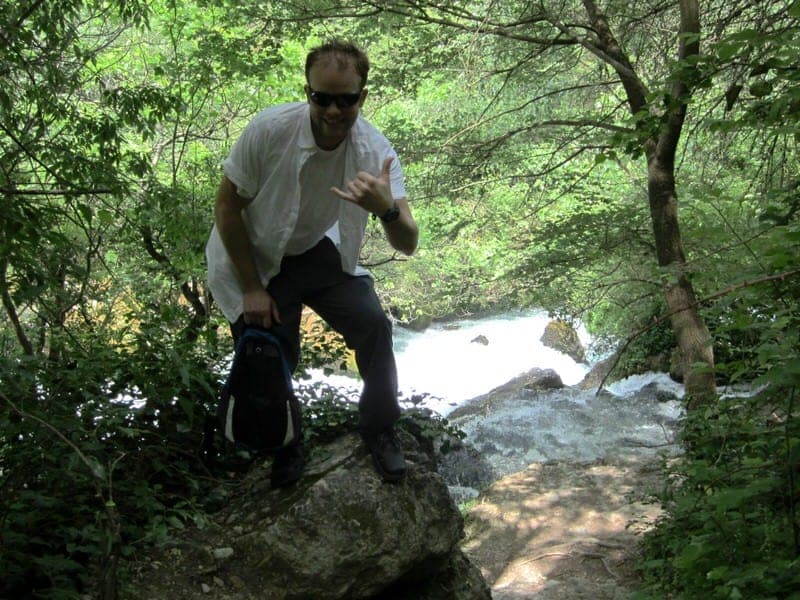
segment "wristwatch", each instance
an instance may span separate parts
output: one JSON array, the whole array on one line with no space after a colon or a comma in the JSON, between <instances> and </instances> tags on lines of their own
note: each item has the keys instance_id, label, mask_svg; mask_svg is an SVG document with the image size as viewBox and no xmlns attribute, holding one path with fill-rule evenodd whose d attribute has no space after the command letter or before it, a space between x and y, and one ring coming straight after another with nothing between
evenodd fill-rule
<instances>
[{"instance_id":1,"label":"wristwatch","mask_svg":"<svg viewBox=\"0 0 800 600\"><path fill-rule=\"evenodd\" d=\"M396 201L394 201L391 207L380 217L383 222L388 223L395 221L399 218L400 214L400 210L398 205Z\"/></svg>"}]
</instances>

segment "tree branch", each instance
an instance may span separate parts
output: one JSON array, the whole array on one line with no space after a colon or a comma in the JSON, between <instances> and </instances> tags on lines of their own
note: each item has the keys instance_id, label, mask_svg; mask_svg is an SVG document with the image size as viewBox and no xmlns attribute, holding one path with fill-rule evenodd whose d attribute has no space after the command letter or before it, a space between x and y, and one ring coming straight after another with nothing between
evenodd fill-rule
<instances>
[{"instance_id":1,"label":"tree branch","mask_svg":"<svg viewBox=\"0 0 800 600\"><path fill-rule=\"evenodd\" d=\"M152 230L146 226L141 229L145 250L156 262L164 267L174 282L180 285L181 292L185 298L190 304L195 313L193 323L200 323L207 316L208 312L206 307L203 303L201 297L189 284L171 262L168 256L156 248Z\"/></svg>"},{"instance_id":2,"label":"tree branch","mask_svg":"<svg viewBox=\"0 0 800 600\"><path fill-rule=\"evenodd\" d=\"M33 345L25 333L20 321L19 316L8 289L6 274L9 262L5 256L0 264L0 294L2 297L2 303L14 329L17 338L24 352L28 356L34 356L34 351Z\"/></svg>"},{"instance_id":3,"label":"tree branch","mask_svg":"<svg viewBox=\"0 0 800 600\"><path fill-rule=\"evenodd\" d=\"M618 364L622 356L633 341L648 331L661 324L676 314L688 310L693 309L706 302L725 296L738 290L768 282L786 279L800 274L800 268L798 268L780 273L766 276L751 280L741 282L707 296L677 310L672 311L661 316L645 327L637 331L627 338L621 349L615 353L614 360L607 373L600 382L596 393L599 394L608 378Z\"/></svg>"},{"instance_id":4,"label":"tree branch","mask_svg":"<svg viewBox=\"0 0 800 600\"><path fill-rule=\"evenodd\" d=\"M630 61L611 30L606 17L599 9L595 0L584 0L583 3L593 29L597 37L597 45L585 41L581 42L588 50L609 64L619 75L626 92L632 114L636 114L646 109L648 91L643 83L636 73Z\"/></svg>"},{"instance_id":5,"label":"tree branch","mask_svg":"<svg viewBox=\"0 0 800 600\"><path fill-rule=\"evenodd\" d=\"M6 188L0 188L0 194L11 196L69 196L90 195L111 194L114 190L101 188L93 189L76 189L72 190L66 189L44 190L42 189L34 190L30 189Z\"/></svg>"},{"instance_id":6,"label":"tree branch","mask_svg":"<svg viewBox=\"0 0 800 600\"><path fill-rule=\"evenodd\" d=\"M687 107L691 92L685 76L677 77L673 85L671 93L671 102L675 104L669 109L666 127L660 136L656 148L656 158L665 164L673 164L686 115ZM679 59L685 66L689 58L699 55L700 44L699 40L700 32L700 21L698 4L696 0L680 0L680 7L681 19L679 33ZM696 72L697 68L692 66L691 71Z\"/></svg>"},{"instance_id":7,"label":"tree branch","mask_svg":"<svg viewBox=\"0 0 800 600\"><path fill-rule=\"evenodd\" d=\"M495 24L474 14L466 12L457 15L443 6L434 4L430 6L444 12L471 22L472 23L460 23L451 19L435 17L424 11L420 3L409 2L417 11L410 11L391 6L385 6L375 3L369 3L379 10L400 16L459 30L482 35L489 35L506 38L542 46L556 46L577 45L577 41L573 39L564 39L559 37L551 38L538 38L509 31L509 26L514 28L546 20L545 16L538 16L508 24Z\"/></svg>"}]
</instances>

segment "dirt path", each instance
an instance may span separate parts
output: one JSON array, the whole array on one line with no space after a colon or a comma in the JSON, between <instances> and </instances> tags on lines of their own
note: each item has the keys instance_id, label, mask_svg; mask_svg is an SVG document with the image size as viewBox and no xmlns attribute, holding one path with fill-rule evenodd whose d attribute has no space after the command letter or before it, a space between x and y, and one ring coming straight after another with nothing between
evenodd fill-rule
<instances>
[{"instance_id":1,"label":"dirt path","mask_svg":"<svg viewBox=\"0 0 800 600\"><path fill-rule=\"evenodd\" d=\"M477 504L469 511L466 521L465 552L480 569L492 589L494 600L619 600L627 598L636 589L638 581L634 563L639 536L659 514L658 505L640 503L642 494L657 487L660 481L658 465L652 462L606 463L560 463L534 464L526 469L497 481L481 495Z\"/></svg>"}]
</instances>

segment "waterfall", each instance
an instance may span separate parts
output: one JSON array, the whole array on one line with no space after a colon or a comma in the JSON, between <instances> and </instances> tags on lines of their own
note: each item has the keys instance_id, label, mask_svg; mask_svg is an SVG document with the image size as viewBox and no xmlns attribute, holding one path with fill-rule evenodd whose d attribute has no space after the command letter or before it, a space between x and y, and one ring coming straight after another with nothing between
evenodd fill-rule
<instances>
[{"instance_id":1,"label":"waterfall","mask_svg":"<svg viewBox=\"0 0 800 600\"><path fill-rule=\"evenodd\" d=\"M540 339L550 319L544 311L526 311L504 314L476 320L463 320L434 325L421 333L395 328L395 348L400 384L403 395L408 397L413 393L428 393L431 397L423 405L445 416L453 409L471 398L484 394L533 368L554 369L566 385L574 385L581 381L589 369L588 365L579 364L569 357L543 345ZM584 345L589 344L589 336L584 330L578 331Z\"/></svg>"},{"instance_id":2,"label":"waterfall","mask_svg":"<svg viewBox=\"0 0 800 600\"><path fill-rule=\"evenodd\" d=\"M609 384L600 395L594 390L582 390L576 387L591 367L543 345L540 340L549 319L545 312L532 310L435 324L421 333L395 327L395 350L402 398L409 398L416 393L425 396L420 405L446 417L457 407L470 405L470 400L485 394L534 368L555 370L566 387L553 390L520 390L516 396L493 402L491 408L451 420L467 434L467 439L490 464L496 476L516 471L532 463L553 460L571 460L624 459L652 455L665 448L671 448L683 409L680 400L684 389L663 373L647 373ZM349 377L325 377L329 383L353 390L360 389L360 384ZM585 347L591 343L589 335L579 327L578 334Z\"/></svg>"}]
</instances>

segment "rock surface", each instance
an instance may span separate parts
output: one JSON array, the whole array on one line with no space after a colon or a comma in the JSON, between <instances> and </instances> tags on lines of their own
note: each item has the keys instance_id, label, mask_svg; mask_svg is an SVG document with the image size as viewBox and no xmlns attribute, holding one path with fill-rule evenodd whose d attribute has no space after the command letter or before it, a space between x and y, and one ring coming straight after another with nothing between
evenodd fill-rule
<instances>
[{"instance_id":1,"label":"rock surface","mask_svg":"<svg viewBox=\"0 0 800 600\"><path fill-rule=\"evenodd\" d=\"M546 346L552 348L569 356L578 363L587 363L586 354L582 344L577 333L573 327L563 321L557 320L553 320L548 323L540 340Z\"/></svg>"},{"instance_id":2,"label":"rock surface","mask_svg":"<svg viewBox=\"0 0 800 600\"><path fill-rule=\"evenodd\" d=\"M597 394L558 385L546 371L531 372L466 403L450 414L451 423L468 433L461 447L443 458L440 470L460 501L467 501L466 539L462 547L490 584L494 600L624 600L641 585L635 568L641 532L651 527L660 513L659 505L649 502L649 494L664 486L660 468L661 455L671 456L680 451L675 439L680 411L679 397L654 382L621 397L606 391Z\"/></svg>"},{"instance_id":3,"label":"rock surface","mask_svg":"<svg viewBox=\"0 0 800 600\"><path fill-rule=\"evenodd\" d=\"M460 407L449 416L450 423L466 433L466 444L472 445L489 472L497 479L524 469L530 464L557 461L629 460L640 456L653 459L660 453L671 453L677 451L676 438L680 401L665 401L651 391L619 397L606 391L596 396L572 387L545 391L522 386L515 392L480 397L477 402Z\"/></svg>"},{"instance_id":4,"label":"rock surface","mask_svg":"<svg viewBox=\"0 0 800 600\"><path fill-rule=\"evenodd\" d=\"M359 437L351 433L313 451L303 479L287 490L271 490L268 465L256 465L241 479L221 510L207 526L181 532L164 548L136 564L131 598L180 600L197 598L240 600L312 600L372 598L402 600L485 600L491 596L478 570L470 564L458 547L463 535L463 521L441 477L433 471L433 457L410 433L400 430L410 469L404 481L395 485L381 482Z\"/></svg>"},{"instance_id":5,"label":"rock surface","mask_svg":"<svg viewBox=\"0 0 800 600\"><path fill-rule=\"evenodd\" d=\"M652 524L660 512L658 506L640 501L647 492L663 484L657 462L638 459L610 464L600 461L588 463L564 462L531 465L523 471L506 476L484 491L467 515L465 551L490 584L494 600L621 600L629 598L640 582L634 568L640 534Z\"/></svg>"},{"instance_id":6,"label":"rock surface","mask_svg":"<svg viewBox=\"0 0 800 600\"><path fill-rule=\"evenodd\" d=\"M607 384L619 378L616 374L610 372L616 361L616 356L612 355L596 363L584 377L582 381L578 384L578 388L584 390L596 390L600 388L601 383L605 382Z\"/></svg>"},{"instance_id":7,"label":"rock surface","mask_svg":"<svg viewBox=\"0 0 800 600\"><path fill-rule=\"evenodd\" d=\"M476 397L469 400L449 413L448 418L452 420L456 420L466 417L481 415L491 411L495 405L509 399L515 398L526 392L559 389L565 387L556 370L534 368L516 377L510 381L493 389L485 394Z\"/></svg>"}]
</instances>

